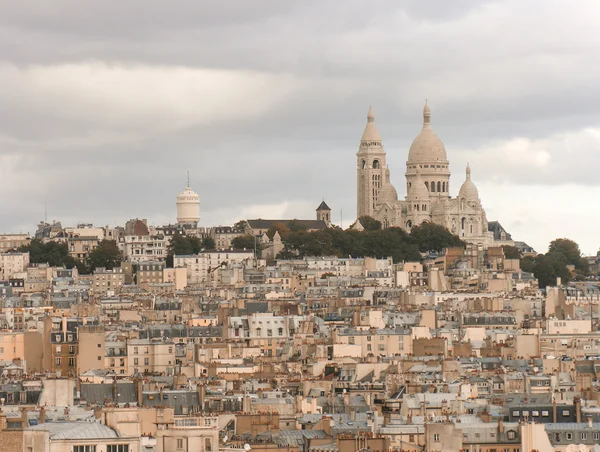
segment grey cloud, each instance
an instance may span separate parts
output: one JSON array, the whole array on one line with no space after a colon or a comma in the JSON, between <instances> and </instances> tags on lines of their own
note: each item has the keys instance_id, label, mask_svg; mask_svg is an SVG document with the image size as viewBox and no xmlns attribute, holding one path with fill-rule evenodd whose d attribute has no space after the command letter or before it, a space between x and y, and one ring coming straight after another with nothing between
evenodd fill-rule
<instances>
[{"instance_id":1,"label":"grey cloud","mask_svg":"<svg viewBox=\"0 0 600 452\"><path fill-rule=\"evenodd\" d=\"M564 3L507 1L485 2L310 1L300 2L265 1L175 2L76 2L54 0L45 2L14 2L4 5L0 25L0 66L12 66L14 75L0 86L0 156L16 162L7 174L0 167L0 188L6 195L0 230L14 230L39 221L46 200L55 216L66 221L122 222L132 215L161 219L174 217L174 198L184 183L186 170L191 170L194 188L200 193L206 225L234 219L246 206L291 202L300 217L315 214L308 207L322 198L349 218L354 214L355 155L369 105L373 105L388 154L393 181L403 195L403 172L409 145L420 128L424 97L430 98L435 129L447 146L453 173L453 188L459 190L465 161L472 161L476 180L524 185L598 184L594 169L600 162L598 141L581 130L600 127L597 51L600 41L594 25L599 12L596 2L580 2L578 9ZM194 117L209 101L193 93L196 87L184 78L156 77L153 71L218 69L234 74L265 76L266 85L254 84L255 98L245 91L221 97L231 111L247 108L249 113L235 116L228 110L209 120ZM135 85L126 87L115 78L91 79L89 90L60 85L49 89L48 69L69 65L85 67L95 64L126 71L148 71L149 89L140 97ZM511 161L507 156L515 139L531 140L522 152L543 151L550 157L544 167L535 161ZM147 101L148 111L124 111L140 99ZM97 93L114 97L114 102L97 103ZM192 99L194 103L182 114L176 106ZM185 85L181 99L172 93L177 85ZM209 90L219 90L218 80L210 80ZM488 210L501 220L501 213L491 205Z\"/></svg>"}]
</instances>

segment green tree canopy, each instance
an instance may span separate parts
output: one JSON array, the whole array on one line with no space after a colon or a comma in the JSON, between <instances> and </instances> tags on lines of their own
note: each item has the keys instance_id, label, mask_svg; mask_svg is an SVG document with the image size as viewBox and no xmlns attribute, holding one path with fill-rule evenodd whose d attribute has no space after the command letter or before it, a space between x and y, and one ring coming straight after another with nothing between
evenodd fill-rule
<instances>
[{"instance_id":1,"label":"green tree canopy","mask_svg":"<svg viewBox=\"0 0 600 452\"><path fill-rule=\"evenodd\" d=\"M456 236L451 234L442 226L432 227L427 225L413 233L408 233L400 228L375 229L360 231L351 229L343 230L336 228L314 231L292 231L282 238L285 248L278 258L334 255L340 257L370 257L383 258L392 257L395 262L406 261L422 261L421 251L437 251L450 246L464 246L463 242Z\"/></svg>"},{"instance_id":2,"label":"green tree canopy","mask_svg":"<svg viewBox=\"0 0 600 452\"><path fill-rule=\"evenodd\" d=\"M172 236L167 248L167 254L166 263L167 267L173 267L173 257L176 255L190 255L199 253L203 248L203 241L197 237L187 236L177 233Z\"/></svg>"},{"instance_id":3,"label":"green tree canopy","mask_svg":"<svg viewBox=\"0 0 600 452\"><path fill-rule=\"evenodd\" d=\"M411 229L410 235L414 241L415 241L421 252L439 252L446 248L453 247L463 247L466 245L458 236L453 234L446 228L444 226L429 222L424 222L419 225L415 226Z\"/></svg>"},{"instance_id":4,"label":"green tree canopy","mask_svg":"<svg viewBox=\"0 0 600 452\"><path fill-rule=\"evenodd\" d=\"M28 245L22 246L17 250L20 252L30 252L30 262L38 264L43 263L49 264L50 266L59 267L63 266L67 268L72 268L76 265L78 261L69 255L68 247L66 243L52 241L45 243L38 239L33 239Z\"/></svg>"},{"instance_id":5,"label":"green tree canopy","mask_svg":"<svg viewBox=\"0 0 600 452\"><path fill-rule=\"evenodd\" d=\"M565 258L566 264L573 265L580 271L587 271L587 262L583 258L578 244L570 239L563 238L559 238L552 241L549 246L548 253L562 254Z\"/></svg>"},{"instance_id":6,"label":"green tree canopy","mask_svg":"<svg viewBox=\"0 0 600 452\"><path fill-rule=\"evenodd\" d=\"M358 218L358 219L365 230L373 231L382 229L382 225L381 222L375 219L370 216L365 215Z\"/></svg>"},{"instance_id":7,"label":"green tree canopy","mask_svg":"<svg viewBox=\"0 0 600 452\"><path fill-rule=\"evenodd\" d=\"M538 255L533 268L533 272L536 278L538 279L539 287L544 288L548 286L554 286L556 283L557 277L561 277L563 284L569 281L571 275L565 264L564 260L559 257L559 253L548 253L545 255Z\"/></svg>"},{"instance_id":8,"label":"green tree canopy","mask_svg":"<svg viewBox=\"0 0 600 452\"><path fill-rule=\"evenodd\" d=\"M211 237L206 236L202 241L202 248L205 249L209 250L213 250L216 248L216 244L214 239Z\"/></svg>"},{"instance_id":9,"label":"green tree canopy","mask_svg":"<svg viewBox=\"0 0 600 452\"><path fill-rule=\"evenodd\" d=\"M237 232L244 232L247 224L246 220L240 220L234 224L233 229Z\"/></svg>"},{"instance_id":10,"label":"green tree canopy","mask_svg":"<svg viewBox=\"0 0 600 452\"><path fill-rule=\"evenodd\" d=\"M112 269L116 267L119 267L122 260L122 256L115 240L102 240L99 244L89 255L88 264L90 271L100 268Z\"/></svg>"},{"instance_id":11,"label":"green tree canopy","mask_svg":"<svg viewBox=\"0 0 600 452\"><path fill-rule=\"evenodd\" d=\"M522 258L522 254L519 250L519 249L514 246L507 245L503 245L502 248L506 259L520 259Z\"/></svg>"},{"instance_id":12,"label":"green tree canopy","mask_svg":"<svg viewBox=\"0 0 600 452\"><path fill-rule=\"evenodd\" d=\"M231 241L232 247L234 249L241 250L245 249L249 250L253 250L255 245L255 237L249 234L248 235L244 235L236 237ZM258 242L257 245L258 249Z\"/></svg>"}]
</instances>

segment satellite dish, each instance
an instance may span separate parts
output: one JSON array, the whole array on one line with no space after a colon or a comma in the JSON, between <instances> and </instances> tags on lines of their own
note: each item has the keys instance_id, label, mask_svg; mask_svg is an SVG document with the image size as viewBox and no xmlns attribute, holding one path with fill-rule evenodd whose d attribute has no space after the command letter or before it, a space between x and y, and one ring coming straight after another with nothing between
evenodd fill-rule
<instances>
[{"instance_id":1,"label":"satellite dish","mask_svg":"<svg viewBox=\"0 0 600 452\"><path fill-rule=\"evenodd\" d=\"M251 446L250 445L246 443L244 446L244 450L248 451L251 450Z\"/></svg>"}]
</instances>

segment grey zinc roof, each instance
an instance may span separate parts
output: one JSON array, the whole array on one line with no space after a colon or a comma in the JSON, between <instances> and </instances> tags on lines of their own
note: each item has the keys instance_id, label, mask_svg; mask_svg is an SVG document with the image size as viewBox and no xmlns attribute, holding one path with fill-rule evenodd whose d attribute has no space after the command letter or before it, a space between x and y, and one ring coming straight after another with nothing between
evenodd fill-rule
<instances>
[{"instance_id":1,"label":"grey zinc roof","mask_svg":"<svg viewBox=\"0 0 600 452\"><path fill-rule=\"evenodd\" d=\"M29 430L44 431L49 432L50 439L95 439L118 438L119 436L116 431L106 426L96 422L57 422L55 423L45 423L30 427Z\"/></svg>"}]
</instances>

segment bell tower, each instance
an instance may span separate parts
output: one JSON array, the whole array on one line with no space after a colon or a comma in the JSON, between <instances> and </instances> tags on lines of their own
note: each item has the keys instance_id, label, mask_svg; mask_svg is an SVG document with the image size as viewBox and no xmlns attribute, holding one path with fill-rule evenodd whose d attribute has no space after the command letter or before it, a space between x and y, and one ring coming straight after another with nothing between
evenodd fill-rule
<instances>
[{"instance_id":1,"label":"bell tower","mask_svg":"<svg viewBox=\"0 0 600 452\"><path fill-rule=\"evenodd\" d=\"M373 112L370 107L367 117L367 123L361 138L359 150L357 154L357 217L366 216L373 216L380 201L380 193L384 185L387 181L387 172L386 155L382 143L381 137L375 125Z\"/></svg>"}]
</instances>

